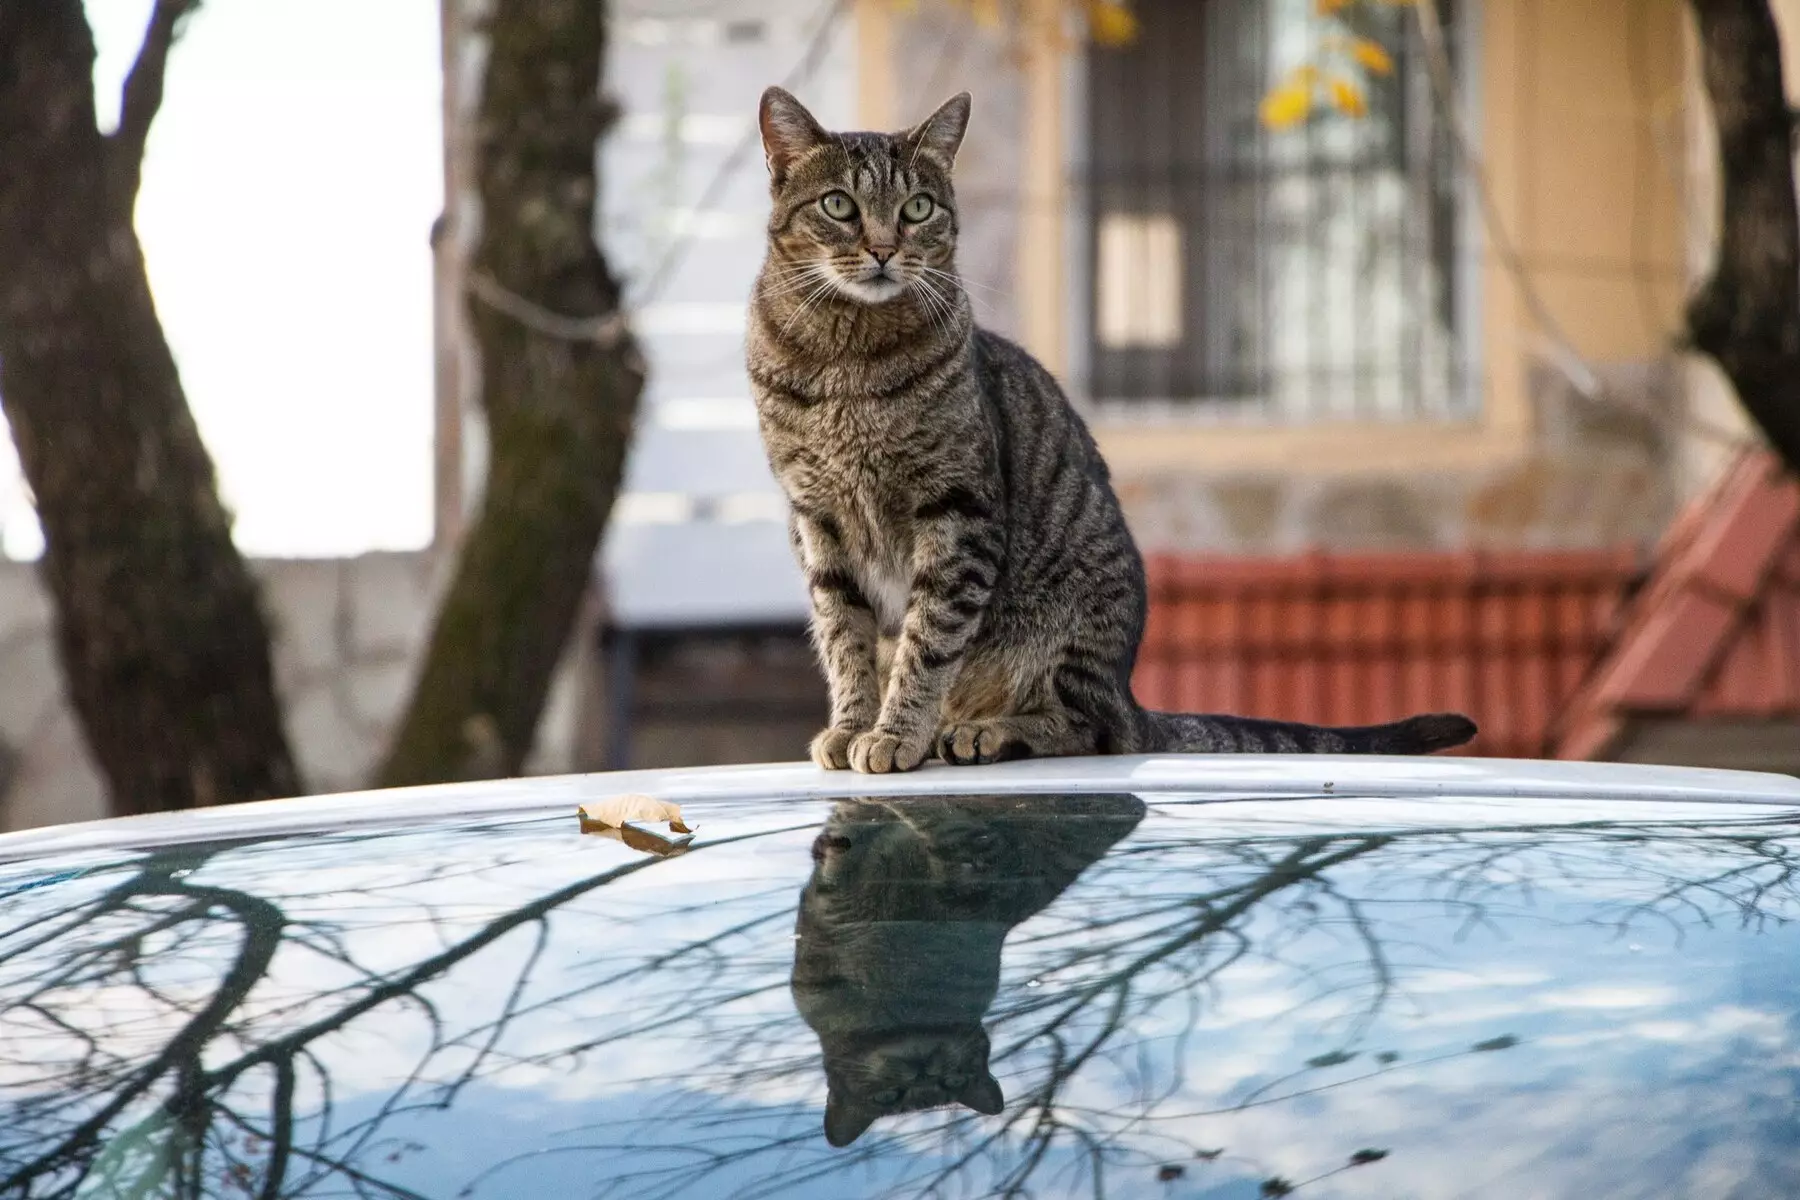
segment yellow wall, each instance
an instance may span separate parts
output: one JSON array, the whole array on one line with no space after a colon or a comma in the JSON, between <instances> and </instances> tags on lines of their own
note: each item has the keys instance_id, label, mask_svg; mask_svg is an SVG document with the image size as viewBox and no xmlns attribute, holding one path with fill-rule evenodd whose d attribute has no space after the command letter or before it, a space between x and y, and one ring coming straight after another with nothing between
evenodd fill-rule
<instances>
[{"instance_id":1,"label":"yellow wall","mask_svg":"<svg viewBox=\"0 0 1800 1200\"><path fill-rule=\"evenodd\" d=\"M1684 74L1682 0L1486 0L1484 130L1489 170L1503 219L1514 231L1525 265L1550 310L1582 354L1599 362L1655 355L1667 347L1685 290L1682 219ZM1499 288L1503 309L1511 284L1489 253L1490 286ZM1489 328L1490 345L1497 356L1505 346L1491 344L1516 327Z\"/></svg>"},{"instance_id":2,"label":"yellow wall","mask_svg":"<svg viewBox=\"0 0 1800 1200\"><path fill-rule=\"evenodd\" d=\"M1516 249L1520 271L1510 270L1492 226L1484 221L1484 311L1485 413L1490 430L1530 437L1529 367L1544 358L1558 332L1581 357L1592 363L1653 358L1668 352L1684 294L1684 7L1679 0L1486 0L1483 6L1481 108L1482 151L1496 218ZM1521 273L1535 290L1551 328L1532 314L1519 281Z\"/></svg>"},{"instance_id":3,"label":"yellow wall","mask_svg":"<svg viewBox=\"0 0 1800 1200\"><path fill-rule=\"evenodd\" d=\"M1482 0L1476 49L1480 63L1479 97L1464 115L1475 132L1495 211L1545 309L1581 355L1596 363L1654 357L1667 350L1685 290L1683 187L1684 7L1680 0ZM1474 425L1348 426L1202 430L1101 421L1095 430L1115 468L1125 473L1224 467L1282 467L1300 470L1408 470L1422 463L1457 469L1500 461L1525 452L1532 434L1527 372L1546 344L1491 233L1484 229L1481 358L1485 387L1481 417ZM1066 362L1066 346L1034 346L1052 362Z\"/></svg>"},{"instance_id":4,"label":"yellow wall","mask_svg":"<svg viewBox=\"0 0 1800 1200\"><path fill-rule=\"evenodd\" d=\"M1580 354L1595 364L1653 358L1668 352L1691 271L1688 32L1683 0L1477 0L1478 97L1463 113L1474 133L1496 219L1551 318ZM1480 362L1485 387L1480 418L1468 424L1356 425L1224 428L1098 420L1095 432L1121 474L1230 467L1338 471L1476 467L1518 457L1529 448L1533 434L1528 372L1549 345L1502 253L1492 225L1483 220ZM1065 99L1079 46L1036 35L1025 39L1020 61L1027 96L1019 192L1027 253L1019 256L1016 284L1022 341L1059 374L1080 331L1066 327L1068 221ZM891 67L893 0L858 0L863 117L877 127L891 124L896 84ZM1065 0L1029 0L1022 9L1041 35ZM1800 10L1800 0L1776 0L1778 9Z\"/></svg>"}]
</instances>

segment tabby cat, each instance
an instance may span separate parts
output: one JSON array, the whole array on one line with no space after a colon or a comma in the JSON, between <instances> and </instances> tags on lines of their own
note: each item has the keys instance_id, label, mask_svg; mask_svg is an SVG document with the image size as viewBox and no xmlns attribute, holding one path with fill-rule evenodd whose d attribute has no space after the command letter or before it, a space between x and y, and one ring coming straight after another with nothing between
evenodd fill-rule
<instances>
[{"instance_id":1,"label":"tabby cat","mask_svg":"<svg viewBox=\"0 0 1800 1200\"><path fill-rule=\"evenodd\" d=\"M839 803L813 846L815 868L800 901L792 989L797 1008L821 1040L828 1091L823 1130L832 1146L847 1146L881 1116L957 1104L987 1115L1000 1113L1004 1096L989 1067L989 1040L981 1020L997 994L1003 941L1013 927L1043 909L1142 819L1144 804L1131 795L914 798L889 802L849 801Z\"/></svg>"},{"instance_id":2,"label":"tabby cat","mask_svg":"<svg viewBox=\"0 0 1800 1200\"><path fill-rule=\"evenodd\" d=\"M959 93L914 129L901 133L829 133L792 95L773 87L763 94L759 117L773 194L766 258L751 297L747 357L764 447L791 507L791 540L809 585L816 643L829 681L831 724L812 741L811 756L821 767L879 773L910 770L934 753L953 765L1021 757L1152 752L1426 753L1467 742L1476 726L1461 714L1431 714L1369 727L1332 728L1238 717L1150 712L1137 705L1129 684L1147 613L1145 572L1094 440L1049 373L1020 347L975 325L954 265L958 223L951 171L970 116L970 97Z\"/></svg>"}]
</instances>

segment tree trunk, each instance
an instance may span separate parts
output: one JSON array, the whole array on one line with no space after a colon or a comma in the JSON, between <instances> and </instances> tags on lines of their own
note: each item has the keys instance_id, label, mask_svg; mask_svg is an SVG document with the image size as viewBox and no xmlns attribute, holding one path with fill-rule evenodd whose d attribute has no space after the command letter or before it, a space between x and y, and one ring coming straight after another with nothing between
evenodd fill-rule
<instances>
[{"instance_id":1,"label":"tree trunk","mask_svg":"<svg viewBox=\"0 0 1800 1200\"><path fill-rule=\"evenodd\" d=\"M5 0L0 11L0 393L46 538L41 572L54 604L58 651L69 697L109 788L113 812L135 813L292 794L300 789L274 695L267 628L254 582L231 539L230 521L218 498L213 465L199 436L154 307L133 217L143 146L161 96L163 69L176 26L196 0L159 0L126 89L118 133L97 132L91 72L95 49L80 0Z\"/></svg>"},{"instance_id":2,"label":"tree trunk","mask_svg":"<svg viewBox=\"0 0 1800 1200\"><path fill-rule=\"evenodd\" d=\"M1800 470L1800 222L1795 211L1793 123L1785 92L1778 30L1767 0L1691 0L1701 42L1703 75L1717 129L1722 195L1719 250L1713 274L1690 301L1687 318L1692 345L1715 359L1732 382L1742 404L1792 470Z\"/></svg>"},{"instance_id":3,"label":"tree trunk","mask_svg":"<svg viewBox=\"0 0 1800 1200\"><path fill-rule=\"evenodd\" d=\"M411 701L377 781L388 786L519 773L529 751L554 673L592 575L593 562L620 480L643 376L643 365L619 315L620 293L594 240L597 143L607 117L599 89L605 45L604 5L591 0L497 0L484 24L489 46L474 149L483 228L470 265L470 320L479 350L482 401L490 439L490 465L480 511L463 544Z\"/></svg>"}]
</instances>

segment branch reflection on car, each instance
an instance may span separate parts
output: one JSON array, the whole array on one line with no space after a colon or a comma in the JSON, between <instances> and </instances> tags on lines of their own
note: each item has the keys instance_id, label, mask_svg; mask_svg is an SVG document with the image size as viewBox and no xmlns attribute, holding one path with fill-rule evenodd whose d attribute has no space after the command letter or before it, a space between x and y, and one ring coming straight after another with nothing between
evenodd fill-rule
<instances>
[{"instance_id":1,"label":"branch reflection on car","mask_svg":"<svg viewBox=\"0 0 1800 1200\"><path fill-rule=\"evenodd\" d=\"M1388 1146L1318 1145L1310 1175L1278 1174L1254 1153L1209 1137L1219 1118L1432 1075L1450 1061L1532 1050L1530 1034L1506 1025L1420 1051L1383 1040L1431 994L1445 948L1528 915L1534 929L1649 942L1717 928L1765 935L1800 914L1789 850L1797 829L1789 818L1485 827L1231 828L1173 803L1150 825L1137 798L1115 795L842 801L820 832L773 818L732 837L704 828L685 855L663 858L584 838L577 852L543 820L494 824L471 855L464 828L194 846L109 861L8 893L0 944L1 1195L304 1195L351 1188L366 1196L418 1196L399 1173L420 1147L406 1136L415 1114L477 1103L481 1089L592 1088L590 1121L535 1133L518 1155L455 1182L465 1195L505 1195L544 1154L591 1157L598 1196L769 1195L817 1179L869 1180L904 1195L1041 1187L1100 1193L1115 1174L1250 1180L1277 1196L1343 1170L1395 1170ZM1287 1067L1222 1079L1223 1101L1196 1105L1195 1058L1153 1050L1207 1036L1209 1020L1258 1005L1300 1031ZM722 846L762 842L767 874L707 889L702 867ZM795 928L795 873L782 865L813 846ZM609 1105L640 1087L657 1103Z\"/></svg>"}]
</instances>

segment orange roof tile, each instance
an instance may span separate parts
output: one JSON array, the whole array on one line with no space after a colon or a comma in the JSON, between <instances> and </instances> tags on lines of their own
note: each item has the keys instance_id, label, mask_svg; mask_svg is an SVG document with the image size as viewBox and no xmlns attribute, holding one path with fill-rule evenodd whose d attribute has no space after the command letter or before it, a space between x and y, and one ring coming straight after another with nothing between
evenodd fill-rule
<instances>
[{"instance_id":1,"label":"orange roof tile","mask_svg":"<svg viewBox=\"0 0 1800 1200\"><path fill-rule=\"evenodd\" d=\"M1762 720L1800 719L1800 486L1770 452L1757 450L1742 453L1708 495L1691 504L1665 537L1649 580L1624 611L1618 632L1558 724L1555 749L1560 758L1608 757L1637 716L1664 715Z\"/></svg>"},{"instance_id":2,"label":"orange roof tile","mask_svg":"<svg viewBox=\"0 0 1800 1200\"><path fill-rule=\"evenodd\" d=\"M1599 552L1500 552L1345 554L1316 553L1293 558L1154 558L1149 562L1152 608L1133 684L1139 699L1152 709L1216 711L1335 724L1374 723L1425 710L1467 711L1483 727L1473 753L1533 757L1548 754L1553 719L1604 650L1641 559L1635 550Z\"/></svg>"}]
</instances>

